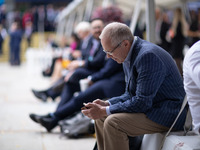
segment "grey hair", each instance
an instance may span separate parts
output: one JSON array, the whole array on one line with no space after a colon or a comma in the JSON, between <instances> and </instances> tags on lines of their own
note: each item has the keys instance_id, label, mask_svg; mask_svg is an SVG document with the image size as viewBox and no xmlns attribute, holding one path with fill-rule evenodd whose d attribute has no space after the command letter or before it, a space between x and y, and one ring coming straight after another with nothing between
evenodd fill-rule
<instances>
[{"instance_id":1,"label":"grey hair","mask_svg":"<svg viewBox=\"0 0 200 150\"><path fill-rule=\"evenodd\" d=\"M125 24L117 22L113 22L113 23L108 24L103 30L100 36L100 39L105 38L106 38L110 39L111 45L111 46L115 46L116 45L122 41L124 40L128 40L128 41L132 42L134 38L132 33L129 27Z\"/></svg>"},{"instance_id":2,"label":"grey hair","mask_svg":"<svg viewBox=\"0 0 200 150\"><path fill-rule=\"evenodd\" d=\"M82 31L86 32L91 30L91 26L89 22L83 21L79 23L78 22L77 26L76 26L74 31L76 32L74 33L79 33L77 32Z\"/></svg>"}]
</instances>

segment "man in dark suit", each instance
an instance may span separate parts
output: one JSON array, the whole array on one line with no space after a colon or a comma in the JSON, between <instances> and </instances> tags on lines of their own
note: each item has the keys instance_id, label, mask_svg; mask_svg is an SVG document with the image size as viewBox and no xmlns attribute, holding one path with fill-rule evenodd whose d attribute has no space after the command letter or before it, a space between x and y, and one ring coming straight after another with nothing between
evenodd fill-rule
<instances>
[{"instance_id":1,"label":"man in dark suit","mask_svg":"<svg viewBox=\"0 0 200 150\"><path fill-rule=\"evenodd\" d=\"M123 63L123 66L126 78L126 91L123 95L109 99L108 101L96 100L91 103L85 104L88 109L82 110L82 113L90 118L95 120L95 128L97 139L98 150L129 150L128 141L129 143L128 136L134 137L141 135L167 131L174 121L181 107L185 95L182 78L172 57L163 49L156 45L141 39L138 37L133 37L129 27L124 24L115 22L107 25L100 36L101 42L105 53L106 51L108 57L113 59L119 63ZM186 115L186 111L185 109L174 126L174 130L182 130Z\"/></svg>"},{"instance_id":2,"label":"man in dark suit","mask_svg":"<svg viewBox=\"0 0 200 150\"><path fill-rule=\"evenodd\" d=\"M9 35L10 33L10 39L9 43L10 49L10 64L13 65L20 65L21 61L20 57L21 45L22 35L23 37L22 30L20 28L19 22L13 22L11 26L11 29Z\"/></svg>"},{"instance_id":3,"label":"man in dark suit","mask_svg":"<svg viewBox=\"0 0 200 150\"><path fill-rule=\"evenodd\" d=\"M73 83L69 83L65 84L64 88L63 88L61 96L61 100L55 112L53 113L48 114L44 116L39 116L35 114L30 114L30 118L34 121L38 123L39 123L46 128L49 133L55 126L57 126L59 120L62 120L78 111L80 111L81 107L83 107L83 103L91 102L91 100L99 98L103 99L121 95L125 90L125 85L124 74L123 70L122 65L117 63L111 59L105 59L104 63L104 67L97 72L93 73L91 76L90 75L88 80L92 81L93 84L87 89L83 92L80 92L78 96L73 96L74 92L80 90L80 87L78 83L77 84ZM82 71L87 70L86 68L82 68Z\"/></svg>"},{"instance_id":4,"label":"man in dark suit","mask_svg":"<svg viewBox=\"0 0 200 150\"><path fill-rule=\"evenodd\" d=\"M84 60L78 60L72 61L68 68L69 71L65 77L63 77L56 82L49 88L47 90L41 91L32 90L34 94L37 98L42 99L44 102L47 101L47 98L50 97L54 100L56 97L60 96L60 95L62 91L64 81L67 83L71 83L75 84L75 86L79 85L79 80L85 78L91 74L97 71L101 68L102 68L104 64L105 54L102 50L102 46L100 42L99 37L104 26L104 24L102 20L98 19L95 19L91 21L91 30L92 36L89 37L89 40L86 48L84 48L81 50L84 54ZM61 86L58 88L56 87ZM79 89L78 87L77 90Z\"/></svg>"}]
</instances>

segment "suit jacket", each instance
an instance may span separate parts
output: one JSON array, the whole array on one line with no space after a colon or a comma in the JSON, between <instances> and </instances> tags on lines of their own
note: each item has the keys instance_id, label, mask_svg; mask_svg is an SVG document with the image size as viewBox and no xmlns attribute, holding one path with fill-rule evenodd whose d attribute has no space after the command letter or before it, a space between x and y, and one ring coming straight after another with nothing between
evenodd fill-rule
<instances>
[{"instance_id":1,"label":"suit jacket","mask_svg":"<svg viewBox=\"0 0 200 150\"><path fill-rule=\"evenodd\" d=\"M125 92L126 85L125 82L125 76L123 70L122 64L118 64L117 62L110 58L109 59L105 59L104 64L104 66L98 71L92 74L91 75L92 78L90 79L95 83L87 89L85 92L94 98L110 98L114 96L119 96ZM88 92L90 93L87 93Z\"/></svg>"},{"instance_id":2,"label":"suit jacket","mask_svg":"<svg viewBox=\"0 0 200 150\"><path fill-rule=\"evenodd\" d=\"M82 40L80 44L80 50L82 54L82 59L84 60L88 57L89 53L90 52L88 52L91 47L90 48L92 41L92 35L87 35L89 36L85 38L87 39Z\"/></svg>"},{"instance_id":3,"label":"suit jacket","mask_svg":"<svg viewBox=\"0 0 200 150\"><path fill-rule=\"evenodd\" d=\"M9 45L10 43L10 48L12 52L16 53L16 51L19 52L20 50L20 46L22 38L23 35L21 30L19 29L17 29L17 30L10 33L10 41Z\"/></svg>"},{"instance_id":4,"label":"suit jacket","mask_svg":"<svg viewBox=\"0 0 200 150\"><path fill-rule=\"evenodd\" d=\"M85 51L84 57L85 55L85 68L92 70L96 70L97 71L103 67L104 65L104 59L106 55L103 51L102 45L101 44L99 40L99 44L98 46L95 50L95 51L93 55L93 59L91 60L89 59L90 55L90 51L92 47L92 41L94 38L92 35L90 39L89 39L87 48L83 51Z\"/></svg>"},{"instance_id":5,"label":"suit jacket","mask_svg":"<svg viewBox=\"0 0 200 150\"><path fill-rule=\"evenodd\" d=\"M170 127L174 121L181 107L185 94L182 78L172 57L163 49L154 44L148 42L137 37L137 40L133 44L131 48L132 49L130 65L130 75L128 78L126 75L126 91L123 95L119 97L115 97L109 100L111 104L110 109L110 113L118 113L122 112L131 113L142 113L146 114L148 118L157 123L167 127ZM174 128L178 130L183 129L186 113L185 109L175 125Z\"/></svg>"},{"instance_id":6,"label":"suit jacket","mask_svg":"<svg viewBox=\"0 0 200 150\"><path fill-rule=\"evenodd\" d=\"M117 81L120 81L118 80L125 82L125 76L123 70L122 64L119 64L110 58L109 59L105 58L104 65L104 67L99 70L100 71L94 73L91 75L92 79L90 79L94 82L107 78Z\"/></svg>"}]
</instances>

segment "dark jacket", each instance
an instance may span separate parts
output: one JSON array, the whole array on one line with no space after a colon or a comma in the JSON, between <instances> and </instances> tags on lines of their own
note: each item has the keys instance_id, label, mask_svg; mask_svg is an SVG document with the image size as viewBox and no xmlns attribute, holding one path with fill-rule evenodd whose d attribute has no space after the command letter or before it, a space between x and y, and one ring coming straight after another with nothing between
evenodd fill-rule
<instances>
[{"instance_id":1,"label":"dark jacket","mask_svg":"<svg viewBox=\"0 0 200 150\"><path fill-rule=\"evenodd\" d=\"M90 58L90 51L92 47L92 42L93 38L92 36L88 43L87 49L84 50L86 51L85 58L85 68L92 70L98 71L100 69L104 66L104 60L106 55L103 51L102 45L101 44L99 40L99 44L94 53L92 57L94 58L92 60L88 58Z\"/></svg>"}]
</instances>

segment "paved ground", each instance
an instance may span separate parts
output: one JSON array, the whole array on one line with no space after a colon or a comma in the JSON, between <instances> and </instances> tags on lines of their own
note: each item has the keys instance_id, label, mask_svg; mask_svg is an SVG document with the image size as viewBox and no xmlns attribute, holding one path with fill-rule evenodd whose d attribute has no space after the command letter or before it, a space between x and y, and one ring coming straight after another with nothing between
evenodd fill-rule
<instances>
[{"instance_id":1,"label":"paved ground","mask_svg":"<svg viewBox=\"0 0 200 150\"><path fill-rule=\"evenodd\" d=\"M33 96L31 92L31 88L39 89L43 89L49 86L50 80L41 76L41 71L39 67L35 66L29 66L29 67L25 64L23 64L19 67L12 67L6 63L0 63L0 150L92 150L95 142L95 138L91 137L87 137L79 139L69 139L61 136L58 126L52 133L47 133L45 129L37 124L33 122L29 119L29 113L33 113L44 114L54 111L57 104L50 101L47 103L43 103L38 100Z\"/></svg>"}]
</instances>

